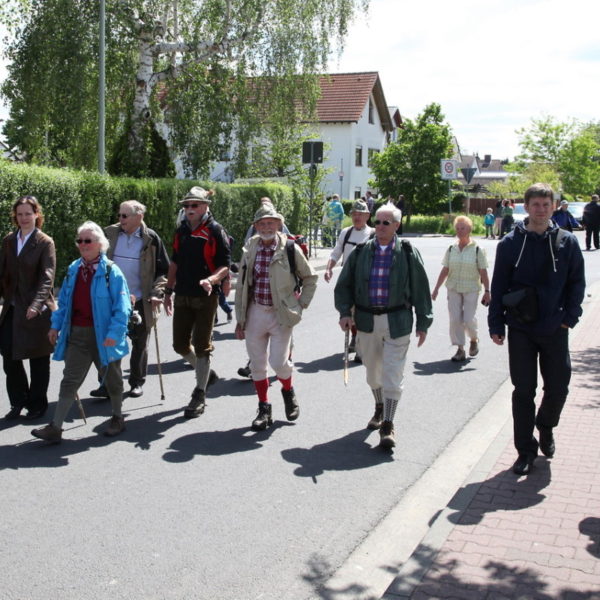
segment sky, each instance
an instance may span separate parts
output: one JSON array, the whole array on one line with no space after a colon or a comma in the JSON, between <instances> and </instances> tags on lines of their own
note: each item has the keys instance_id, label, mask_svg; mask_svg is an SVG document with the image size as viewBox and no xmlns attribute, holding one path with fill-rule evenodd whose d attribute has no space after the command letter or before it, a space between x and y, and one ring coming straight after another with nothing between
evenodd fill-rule
<instances>
[{"instance_id":1,"label":"sky","mask_svg":"<svg viewBox=\"0 0 600 600\"><path fill-rule=\"evenodd\" d=\"M585 122L600 120L600 36L597 29L600 18L600 3L594 0L507 0L487 4L479 0L463 0L459 3L436 0L371 0L368 15L359 17L350 29L343 54L330 60L330 73L369 71L379 72L388 105L396 105L404 117L414 118L431 102L439 102L463 153L491 154L495 158L513 158L519 151L517 129L529 126L532 118L551 116L563 122L572 118ZM5 65L0 59L0 81L6 77ZM6 107L0 107L0 119L7 117Z\"/></svg>"},{"instance_id":2,"label":"sky","mask_svg":"<svg viewBox=\"0 0 600 600\"><path fill-rule=\"evenodd\" d=\"M439 0L371 0L368 17L361 17L351 28L342 57L331 59L329 71L333 73L368 71L378 71L388 105L396 105L404 117L414 118L431 102L439 102L463 153L491 154L495 159L513 158L519 151L517 129L529 126L532 120L551 115L562 122L574 118L583 122L600 121L600 37L598 30L600 3L593 0L508 0L488 3L474 0L462 0L456 3Z\"/></svg>"}]
</instances>

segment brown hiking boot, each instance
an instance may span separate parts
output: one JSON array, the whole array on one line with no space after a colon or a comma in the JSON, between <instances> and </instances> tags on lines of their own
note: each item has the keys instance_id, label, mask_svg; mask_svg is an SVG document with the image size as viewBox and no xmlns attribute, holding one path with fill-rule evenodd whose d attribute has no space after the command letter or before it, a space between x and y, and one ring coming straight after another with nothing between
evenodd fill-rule
<instances>
[{"instance_id":1,"label":"brown hiking boot","mask_svg":"<svg viewBox=\"0 0 600 600\"><path fill-rule=\"evenodd\" d=\"M50 443L57 444L62 441L62 429L55 427L53 423L51 423L41 428L32 429L31 434L35 437L41 439Z\"/></svg>"},{"instance_id":2,"label":"brown hiking boot","mask_svg":"<svg viewBox=\"0 0 600 600\"><path fill-rule=\"evenodd\" d=\"M193 418L200 416L204 412L205 408L205 391L196 387L192 393L190 401L188 405L184 411L184 417L188 419Z\"/></svg>"},{"instance_id":3,"label":"brown hiking boot","mask_svg":"<svg viewBox=\"0 0 600 600\"><path fill-rule=\"evenodd\" d=\"M472 340L470 341L469 352L469 356L473 357L477 355L479 352L478 340Z\"/></svg>"},{"instance_id":4,"label":"brown hiking boot","mask_svg":"<svg viewBox=\"0 0 600 600\"><path fill-rule=\"evenodd\" d=\"M108 428L104 431L104 435L109 437L113 437L121 433L125 430L124 418L121 416L112 415Z\"/></svg>"},{"instance_id":5,"label":"brown hiking boot","mask_svg":"<svg viewBox=\"0 0 600 600\"><path fill-rule=\"evenodd\" d=\"M369 421L367 425L367 429L372 430L379 430L382 424L383 410L383 403L375 403L375 411L373 417Z\"/></svg>"},{"instance_id":6,"label":"brown hiking boot","mask_svg":"<svg viewBox=\"0 0 600 600\"><path fill-rule=\"evenodd\" d=\"M463 349L458 348L455 354L455 355L452 356L451 360L454 362L462 362L466 360L466 355L464 349Z\"/></svg>"},{"instance_id":7,"label":"brown hiking boot","mask_svg":"<svg viewBox=\"0 0 600 600\"><path fill-rule=\"evenodd\" d=\"M379 447L386 449L391 449L395 447L395 438L393 425L392 421L383 421L383 422L379 431L380 433L380 440Z\"/></svg>"}]
</instances>

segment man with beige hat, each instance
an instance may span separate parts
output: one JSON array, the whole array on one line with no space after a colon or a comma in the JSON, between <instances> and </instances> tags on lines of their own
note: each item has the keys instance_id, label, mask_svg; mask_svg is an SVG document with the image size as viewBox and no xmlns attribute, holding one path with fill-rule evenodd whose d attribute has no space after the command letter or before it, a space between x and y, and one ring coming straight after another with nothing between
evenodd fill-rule
<instances>
[{"instance_id":1,"label":"man with beige hat","mask_svg":"<svg viewBox=\"0 0 600 600\"><path fill-rule=\"evenodd\" d=\"M237 339L245 340L250 363L252 377L259 399L257 416L252 423L252 430L264 430L272 424L272 407L268 400L268 386L267 367L269 363L282 385L282 392L287 420L294 421L299 417L299 408L292 382L293 365L289 357L293 327L301 320L303 310L307 308L316 290L317 276L299 247L279 231L284 220L272 205L265 204L257 210L253 220L258 234L250 239L244 248L240 264L235 299L235 307L237 323L235 331ZM299 290L299 279L302 284Z\"/></svg>"},{"instance_id":2,"label":"man with beige hat","mask_svg":"<svg viewBox=\"0 0 600 600\"><path fill-rule=\"evenodd\" d=\"M173 349L195 367L196 383L189 403L184 412L186 418L197 417L204 412L206 388L210 373L210 355L213 350L212 333L218 301L218 287L229 277L230 251L228 235L220 224L215 221L209 209L214 192L195 185L180 202L185 212L183 219L175 232L172 257L168 272L164 303L167 315L173 314Z\"/></svg>"}]
</instances>

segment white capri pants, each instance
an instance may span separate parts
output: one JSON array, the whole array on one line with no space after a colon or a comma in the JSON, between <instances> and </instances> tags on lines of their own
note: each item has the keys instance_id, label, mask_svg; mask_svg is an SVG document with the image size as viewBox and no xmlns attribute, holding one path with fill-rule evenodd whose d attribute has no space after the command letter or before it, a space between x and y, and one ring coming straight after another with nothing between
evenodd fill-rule
<instances>
[{"instance_id":1,"label":"white capri pants","mask_svg":"<svg viewBox=\"0 0 600 600\"><path fill-rule=\"evenodd\" d=\"M479 292L459 293L448 288L447 293L449 316L449 328L451 345L465 346L465 330L471 340L476 340L478 336L476 313Z\"/></svg>"},{"instance_id":2,"label":"white capri pants","mask_svg":"<svg viewBox=\"0 0 600 600\"><path fill-rule=\"evenodd\" d=\"M293 328L280 325L277 318L276 307L263 305L252 302L248 310L245 326L245 338L247 351L250 362L251 373L253 381L260 381L267 378L267 350L268 354L268 363L274 371L278 378L286 379L292 376L293 364L289 358L292 334Z\"/></svg>"},{"instance_id":3,"label":"white capri pants","mask_svg":"<svg viewBox=\"0 0 600 600\"><path fill-rule=\"evenodd\" d=\"M396 338L390 336L387 313L382 315L374 315L374 328L372 333L368 333L358 330L357 335L357 350L367 371L367 382L371 389L382 389L384 398L400 400L403 387L403 375L410 338L410 334Z\"/></svg>"}]
</instances>

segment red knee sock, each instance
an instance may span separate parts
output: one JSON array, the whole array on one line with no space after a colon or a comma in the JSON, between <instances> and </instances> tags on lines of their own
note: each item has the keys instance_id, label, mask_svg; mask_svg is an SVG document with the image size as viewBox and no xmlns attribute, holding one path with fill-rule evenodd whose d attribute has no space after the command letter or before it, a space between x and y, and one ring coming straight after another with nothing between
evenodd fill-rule
<instances>
[{"instance_id":1,"label":"red knee sock","mask_svg":"<svg viewBox=\"0 0 600 600\"><path fill-rule=\"evenodd\" d=\"M268 403L268 399L267 392L268 394L269 381L267 378L262 380L255 380L254 383L257 394L260 402Z\"/></svg>"},{"instance_id":2,"label":"red knee sock","mask_svg":"<svg viewBox=\"0 0 600 600\"><path fill-rule=\"evenodd\" d=\"M287 391L291 389L292 387L292 378L290 375L290 377L286 379L278 378L282 385L282 389Z\"/></svg>"}]
</instances>

